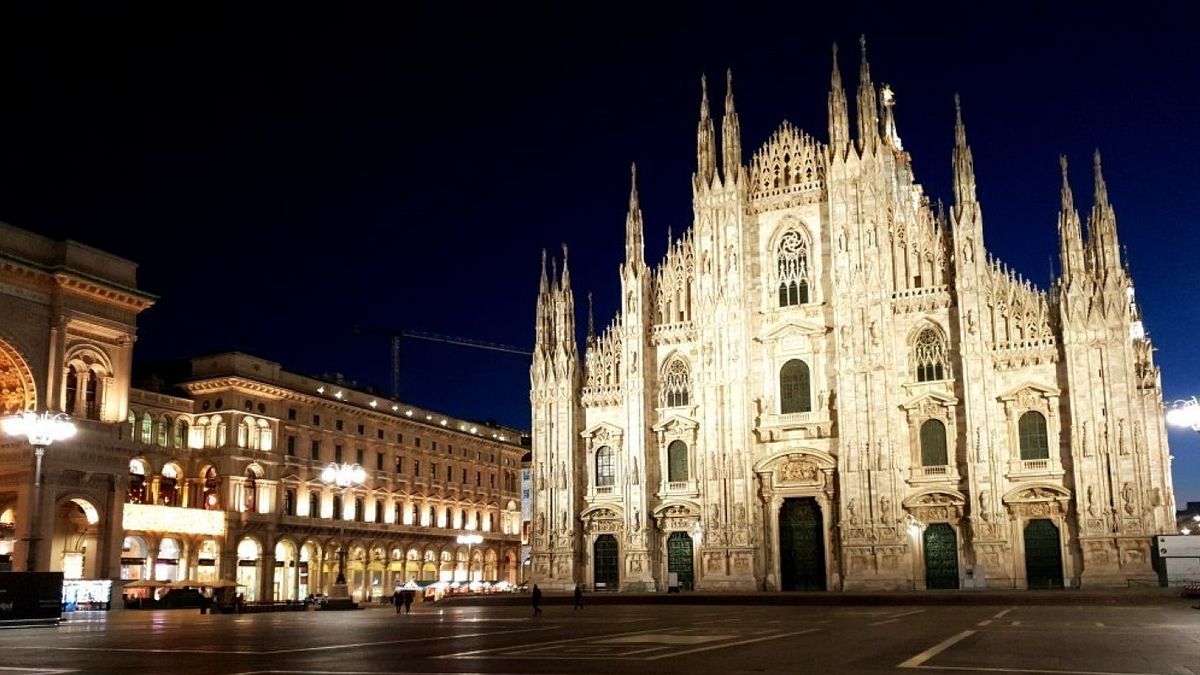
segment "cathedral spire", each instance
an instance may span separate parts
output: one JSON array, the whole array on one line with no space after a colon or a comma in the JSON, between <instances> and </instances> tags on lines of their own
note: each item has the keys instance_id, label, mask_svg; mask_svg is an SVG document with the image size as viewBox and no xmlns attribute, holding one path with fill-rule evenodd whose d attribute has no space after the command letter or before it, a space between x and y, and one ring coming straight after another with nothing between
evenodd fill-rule
<instances>
[{"instance_id":1,"label":"cathedral spire","mask_svg":"<svg viewBox=\"0 0 1200 675\"><path fill-rule=\"evenodd\" d=\"M742 164L742 153L739 118L735 109L732 80L732 69L727 69L727 82L725 104L725 114L723 119L722 140L723 165L722 170L724 180L728 182L736 180Z\"/></svg>"},{"instance_id":2,"label":"cathedral spire","mask_svg":"<svg viewBox=\"0 0 1200 675\"><path fill-rule=\"evenodd\" d=\"M550 287L547 272L547 254L545 249L542 249L541 271L536 309L535 342L538 349L543 349L548 347L553 331L553 327L551 321L553 309L553 303L550 292Z\"/></svg>"},{"instance_id":3,"label":"cathedral spire","mask_svg":"<svg viewBox=\"0 0 1200 675\"><path fill-rule=\"evenodd\" d=\"M637 188L636 164L631 164L631 187L626 224L626 264L639 269L644 266L644 229Z\"/></svg>"},{"instance_id":4,"label":"cathedral spire","mask_svg":"<svg viewBox=\"0 0 1200 675\"><path fill-rule=\"evenodd\" d=\"M1091 250L1092 258L1099 276L1105 277L1118 275L1122 269L1120 258L1120 248L1117 236L1114 210L1109 200L1107 186L1102 172L1100 151L1096 149L1093 156L1094 172L1094 202L1087 226L1087 244Z\"/></svg>"},{"instance_id":5,"label":"cathedral spire","mask_svg":"<svg viewBox=\"0 0 1200 675\"><path fill-rule=\"evenodd\" d=\"M858 126L858 141L860 150L865 152L874 150L879 131L877 98L874 86L871 80L869 65L866 50L866 39L865 35L860 36L861 58L859 77L857 118Z\"/></svg>"},{"instance_id":6,"label":"cathedral spire","mask_svg":"<svg viewBox=\"0 0 1200 675\"><path fill-rule=\"evenodd\" d=\"M955 202L955 208L959 213L965 205L976 202L976 191L972 152L967 142L965 127L963 122L960 98L955 94L955 109L956 113L955 134L955 145L953 153L953 167Z\"/></svg>"},{"instance_id":7,"label":"cathedral spire","mask_svg":"<svg viewBox=\"0 0 1200 675\"><path fill-rule=\"evenodd\" d=\"M563 260L561 278L557 302L559 309L557 320L559 347L569 356L575 355L576 350L574 296L571 286L568 259L568 247L565 243L562 244Z\"/></svg>"},{"instance_id":8,"label":"cathedral spire","mask_svg":"<svg viewBox=\"0 0 1200 675\"><path fill-rule=\"evenodd\" d=\"M714 126L710 113L707 91L706 77L701 75L702 98L700 112L700 118L697 130L697 175L700 183L706 186L710 185L716 168L715 135Z\"/></svg>"},{"instance_id":9,"label":"cathedral spire","mask_svg":"<svg viewBox=\"0 0 1200 675\"><path fill-rule=\"evenodd\" d=\"M894 108L895 106L895 96L893 90L887 84L883 84L880 91L880 102L882 119L883 137L888 143L898 150L903 150L902 142L899 136L895 120Z\"/></svg>"},{"instance_id":10,"label":"cathedral spire","mask_svg":"<svg viewBox=\"0 0 1200 675\"><path fill-rule=\"evenodd\" d=\"M838 64L838 47L836 41L832 46L832 69L830 90L828 96L828 120L830 147L835 156L843 156L848 145L850 136L846 97Z\"/></svg>"},{"instance_id":11,"label":"cathedral spire","mask_svg":"<svg viewBox=\"0 0 1200 675\"><path fill-rule=\"evenodd\" d=\"M1073 196L1069 183L1067 158L1061 155L1059 160L1062 176L1061 201L1058 225L1060 240L1060 254L1061 276L1068 280L1085 272L1079 214L1073 203Z\"/></svg>"},{"instance_id":12,"label":"cathedral spire","mask_svg":"<svg viewBox=\"0 0 1200 675\"><path fill-rule=\"evenodd\" d=\"M587 315L587 341L589 345L593 343L595 339L594 314L593 311L593 297L591 292L589 291L587 295L588 304Z\"/></svg>"}]
</instances>

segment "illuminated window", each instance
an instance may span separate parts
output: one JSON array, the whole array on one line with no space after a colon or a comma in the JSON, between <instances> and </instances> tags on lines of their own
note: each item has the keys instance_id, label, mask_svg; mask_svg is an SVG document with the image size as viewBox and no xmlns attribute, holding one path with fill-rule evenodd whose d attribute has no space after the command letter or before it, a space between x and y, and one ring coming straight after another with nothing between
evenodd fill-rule
<instances>
[{"instance_id":1,"label":"illuminated window","mask_svg":"<svg viewBox=\"0 0 1200 675\"><path fill-rule=\"evenodd\" d=\"M78 395L79 377L79 373L78 368L74 365L68 366L66 382L66 401L65 412L70 415L74 415L76 411Z\"/></svg>"}]
</instances>

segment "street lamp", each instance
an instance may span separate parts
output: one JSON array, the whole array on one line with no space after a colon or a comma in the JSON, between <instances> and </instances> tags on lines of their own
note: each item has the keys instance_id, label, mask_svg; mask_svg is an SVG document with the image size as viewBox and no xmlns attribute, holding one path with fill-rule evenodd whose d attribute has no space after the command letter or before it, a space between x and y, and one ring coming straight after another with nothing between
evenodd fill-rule
<instances>
[{"instance_id":1,"label":"street lamp","mask_svg":"<svg viewBox=\"0 0 1200 675\"><path fill-rule=\"evenodd\" d=\"M328 485L344 488L364 484L366 477L365 471L359 464L330 463L322 471L320 475L321 480ZM338 559L338 575L330 593L331 598L349 598L349 593L347 587L345 574L346 558L347 553L344 546L339 550ZM335 513L334 518L340 518L342 514Z\"/></svg>"},{"instance_id":2,"label":"street lamp","mask_svg":"<svg viewBox=\"0 0 1200 675\"><path fill-rule=\"evenodd\" d=\"M468 545L468 570L467 579L468 589L470 588L471 578L471 567L472 561L471 554L473 545L479 544L483 542L483 537L478 534L457 535L457 542L460 546L464 544Z\"/></svg>"},{"instance_id":3,"label":"street lamp","mask_svg":"<svg viewBox=\"0 0 1200 675\"><path fill-rule=\"evenodd\" d=\"M1190 428L1194 431L1200 432L1200 403L1194 395L1189 399L1177 400L1170 404L1170 408L1166 413L1166 422L1173 426Z\"/></svg>"},{"instance_id":4,"label":"street lamp","mask_svg":"<svg viewBox=\"0 0 1200 675\"><path fill-rule=\"evenodd\" d=\"M35 452L35 479L29 519L30 528L27 540L27 554L26 571L31 572L36 571L36 557L37 545L40 540L39 526L42 461L45 451L53 442L64 440L73 436L77 430L75 425L66 414L46 412L41 413L27 412L0 420L0 427L7 436L24 436L33 447Z\"/></svg>"}]
</instances>

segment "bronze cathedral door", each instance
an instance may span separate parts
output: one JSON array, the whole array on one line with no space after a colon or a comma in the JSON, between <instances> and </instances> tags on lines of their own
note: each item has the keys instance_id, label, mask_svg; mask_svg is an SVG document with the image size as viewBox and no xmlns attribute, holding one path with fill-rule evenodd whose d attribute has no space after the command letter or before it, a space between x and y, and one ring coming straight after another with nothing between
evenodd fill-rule
<instances>
[{"instance_id":1,"label":"bronze cathedral door","mask_svg":"<svg viewBox=\"0 0 1200 675\"><path fill-rule=\"evenodd\" d=\"M948 523L933 523L926 528L923 535L925 572L926 571L926 589L955 589L959 587L957 542L954 529Z\"/></svg>"},{"instance_id":2,"label":"bronze cathedral door","mask_svg":"<svg viewBox=\"0 0 1200 675\"><path fill-rule=\"evenodd\" d=\"M779 535L781 590L790 591L826 591L824 536L823 521L819 507L813 498L785 499L779 513Z\"/></svg>"}]
</instances>

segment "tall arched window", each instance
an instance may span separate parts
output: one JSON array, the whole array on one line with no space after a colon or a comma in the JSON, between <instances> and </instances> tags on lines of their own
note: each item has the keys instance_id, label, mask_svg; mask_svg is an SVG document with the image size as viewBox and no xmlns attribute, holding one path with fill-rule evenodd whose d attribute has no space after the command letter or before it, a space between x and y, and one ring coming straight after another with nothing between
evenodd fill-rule
<instances>
[{"instance_id":1,"label":"tall arched window","mask_svg":"<svg viewBox=\"0 0 1200 675\"><path fill-rule=\"evenodd\" d=\"M918 335L913 346L913 359L916 369L916 378L918 382L935 381L947 379L948 365L946 343L944 338L938 330L931 327L922 330Z\"/></svg>"},{"instance_id":2,"label":"tall arched window","mask_svg":"<svg viewBox=\"0 0 1200 675\"><path fill-rule=\"evenodd\" d=\"M786 362L780 370L780 414L811 412L810 370L806 363L798 359L793 359Z\"/></svg>"},{"instance_id":3,"label":"tall arched window","mask_svg":"<svg viewBox=\"0 0 1200 675\"><path fill-rule=\"evenodd\" d=\"M688 451L687 445L682 440L674 440L668 446L668 482L674 482L685 481L689 480Z\"/></svg>"},{"instance_id":4,"label":"tall arched window","mask_svg":"<svg viewBox=\"0 0 1200 675\"><path fill-rule=\"evenodd\" d=\"M615 485L614 450L608 446L604 446L596 451L596 485L600 487Z\"/></svg>"},{"instance_id":5,"label":"tall arched window","mask_svg":"<svg viewBox=\"0 0 1200 675\"><path fill-rule=\"evenodd\" d=\"M779 307L785 307L808 303L809 299L808 245L798 232L793 230L784 234L780 242L777 253Z\"/></svg>"},{"instance_id":6,"label":"tall arched window","mask_svg":"<svg viewBox=\"0 0 1200 675\"><path fill-rule=\"evenodd\" d=\"M182 448L188 448L188 435L189 427L187 421L182 418L178 418L176 421L175 432L175 447Z\"/></svg>"},{"instance_id":7,"label":"tall arched window","mask_svg":"<svg viewBox=\"0 0 1200 675\"><path fill-rule=\"evenodd\" d=\"M921 466L944 466L948 464L948 457L946 431L945 424L939 420L929 419L920 426Z\"/></svg>"},{"instance_id":8,"label":"tall arched window","mask_svg":"<svg viewBox=\"0 0 1200 675\"><path fill-rule=\"evenodd\" d=\"M130 462L129 469L129 487L127 495L127 503L140 504L145 503L146 495L146 485L145 476L146 470L142 461L134 459Z\"/></svg>"},{"instance_id":9,"label":"tall arched window","mask_svg":"<svg viewBox=\"0 0 1200 675\"><path fill-rule=\"evenodd\" d=\"M206 471L204 477L203 504L203 508L207 510L221 510L219 491L220 485L219 474L215 468L209 467Z\"/></svg>"},{"instance_id":10,"label":"tall arched window","mask_svg":"<svg viewBox=\"0 0 1200 675\"><path fill-rule=\"evenodd\" d=\"M98 383L103 374L93 368L86 373L86 382L84 388L85 418L97 420L100 418L98 396Z\"/></svg>"},{"instance_id":11,"label":"tall arched window","mask_svg":"<svg viewBox=\"0 0 1200 675\"><path fill-rule=\"evenodd\" d=\"M180 506L178 481L180 474L178 467L173 464L168 463L163 467L160 475L158 493L158 501L161 505L170 506Z\"/></svg>"},{"instance_id":12,"label":"tall arched window","mask_svg":"<svg viewBox=\"0 0 1200 675\"><path fill-rule=\"evenodd\" d=\"M667 407L680 407L689 405L689 374L687 364L681 359L675 358L668 366L664 374L662 389L662 406Z\"/></svg>"},{"instance_id":13,"label":"tall arched window","mask_svg":"<svg viewBox=\"0 0 1200 675\"><path fill-rule=\"evenodd\" d=\"M129 437L131 441L137 441L137 431L138 419L136 413L131 410L128 416L127 421L129 428Z\"/></svg>"},{"instance_id":14,"label":"tall arched window","mask_svg":"<svg viewBox=\"0 0 1200 675\"><path fill-rule=\"evenodd\" d=\"M251 513L256 512L257 502L257 475L252 468L247 468L245 478L243 489L243 502L244 506L243 511Z\"/></svg>"},{"instance_id":15,"label":"tall arched window","mask_svg":"<svg viewBox=\"0 0 1200 675\"><path fill-rule=\"evenodd\" d=\"M333 495L332 500L333 518L338 519L343 519L344 517L342 495Z\"/></svg>"},{"instance_id":16,"label":"tall arched window","mask_svg":"<svg viewBox=\"0 0 1200 675\"><path fill-rule=\"evenodd\" d=\"M157 433L157 444L161 447L169 447L171 424L168 417L164 415L159 418Z\"/></svg>"},{"instance_id":17,"label":"tall arched window","mask_svg":"<svg viewBox=\"0 0 1200 675\"><path fill-rule=\"evenodd\" d=\"M1046 419L1039 411L1029 411L1020 416L1018 424L1021 460L1049 459L1049 451Z\"/></svg>"},{"instance_id":18,"label":"tall arched window","mask_svg":"<svg viewBox=\"0 0 1200 675\"><path fill-rule=\"evenodd\" d=\"M65 412L73 416L76 412L78 395L79 379L79 373L76 365L70 365L67 370Z\"/></svg>"},{"instance_id":19,"label":"tall arched window","mask_svg":"<svg viewBox=\"0 0 1200 675\"><path fill-rule=\"evenodd\" d=\"M153 440L152 435L153 425L153 421L149 412L145 412L142 417L141 424L140 442L147 445L151 444Z\"/></svg>"}]
</instances>

